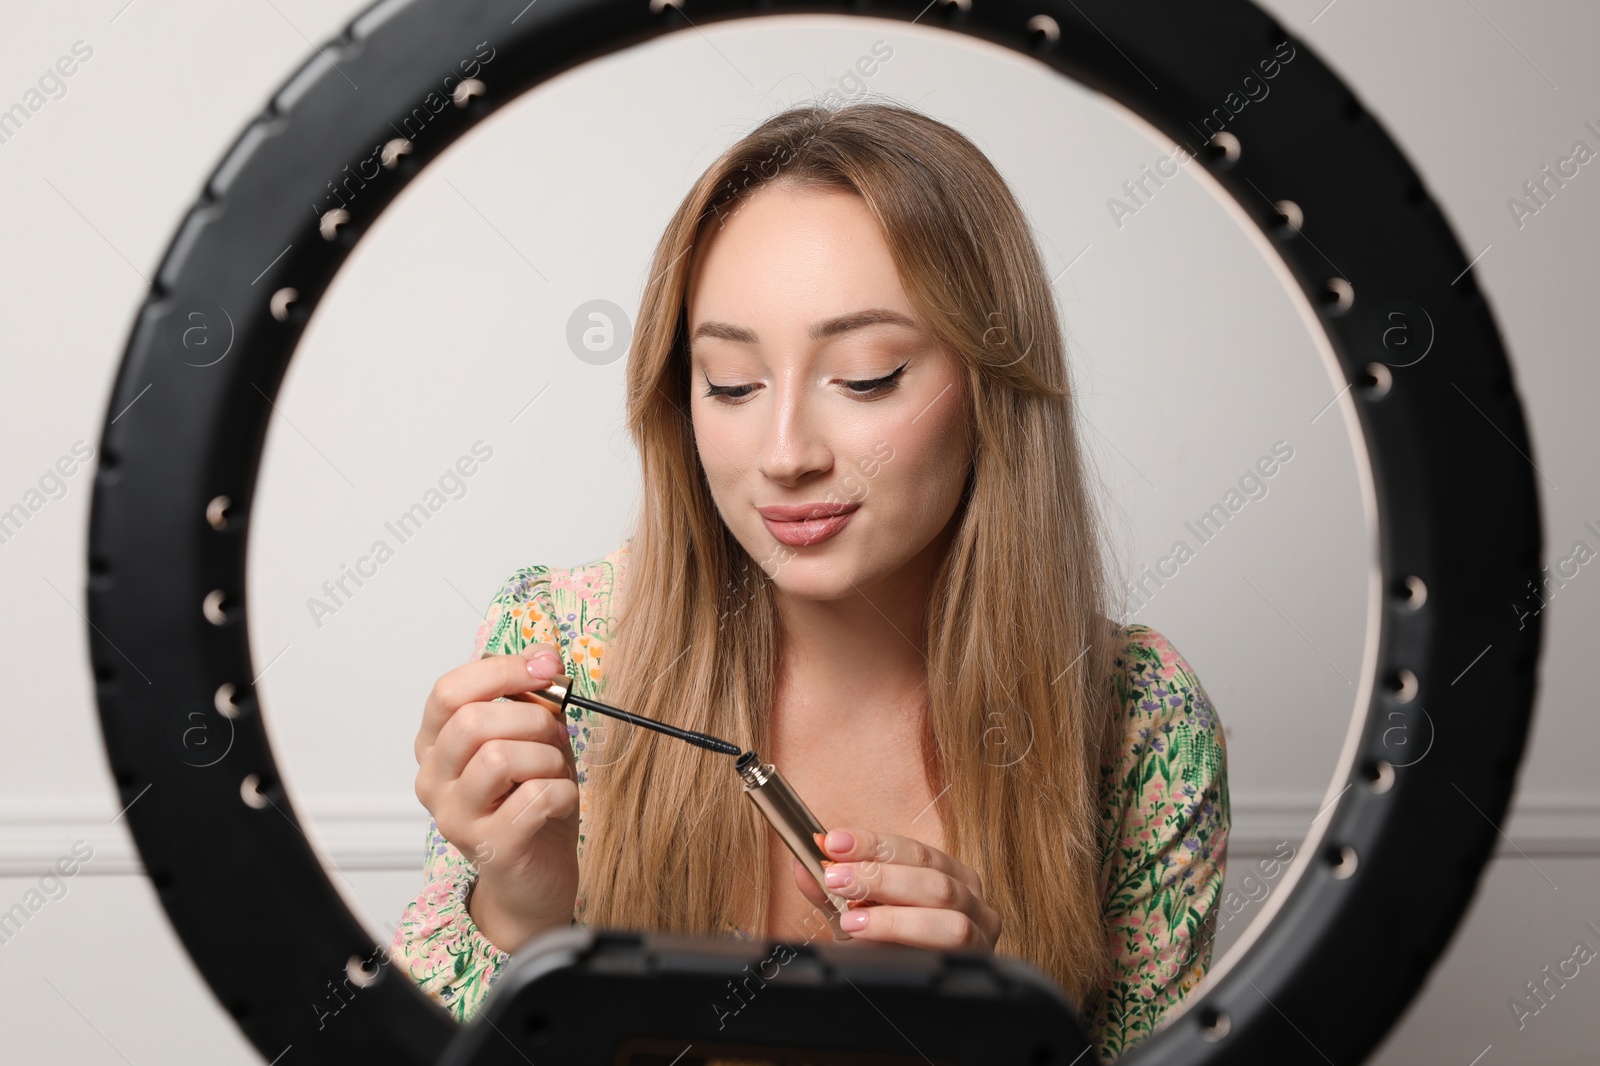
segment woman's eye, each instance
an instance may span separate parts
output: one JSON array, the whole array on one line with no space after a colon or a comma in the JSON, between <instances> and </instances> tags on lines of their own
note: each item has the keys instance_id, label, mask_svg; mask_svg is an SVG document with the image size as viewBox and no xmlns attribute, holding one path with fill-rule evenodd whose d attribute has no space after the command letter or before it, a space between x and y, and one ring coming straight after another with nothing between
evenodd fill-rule
<instances>
[{"instance_id":1,"label":"woman's eye","mask_svg":"<svg viewBox=\"0 0 1600 1066\"><path fill-rule=\"evenodd\" d=\"M842 382L853 395L871 395L875 393L881 393L886 394L898 386L898 380L908 364L902 364L899 368L884 377L867 380Z\"/></svg>"},{"instance_id":2,"label":"woman's eye","mask_svg":"<svg viewBox=\"0 0 1600 1066\"><path fill-rule=\"evenodd\" d=\"M735 400L744 398L754 389L755 385L725 386L710 385L703 396L709 397L724 397Z\"/></svg>"},{"instance_id":3,"label":"woman's eye","mask_svg":"<svg viewBox=\"0 0 1600 1066\"><path fill-rule=\"evenodd\" d=\"M886 394L898 387L900 377L908 364L904 364L889 374L879 378L862 380L846 380L841 382L852 395L867 397L877 395ZM741 401L748 397L758 386L754 384L732 386L714 385L705 377L707 387L702 396L709 398L717 398L726 403Z\"/></svg>"},{"instance_id":4,"label":"woman's eye","mask_svg":"<svg viewBox=\"0 0 1600 1066\"><path fill-rule=\"evenodd\" d=\"M895 383L890 377L863 381L847 381L843 383L850 392L859 395L870 395L880 390L887 391L895 387Z\"/></svg>"}]
</instances>

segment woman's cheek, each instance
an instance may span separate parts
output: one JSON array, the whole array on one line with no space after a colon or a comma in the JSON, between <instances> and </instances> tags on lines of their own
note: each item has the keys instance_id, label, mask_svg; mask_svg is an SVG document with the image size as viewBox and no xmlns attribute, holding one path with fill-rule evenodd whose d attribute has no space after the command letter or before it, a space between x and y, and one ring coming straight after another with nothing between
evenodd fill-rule
<instances>
[{"instance_id":1,"label":"woman's cheek","mask_svg":"<svg viewBox=\"0 0 1600 1066\"><path fill-rule=\"evenodd\" d=\"M719 450L724 443L713 438L699 438L696 444L702 446L699 453L705 478L715 506L732 532L748 549L751 545L761 543L760 536L765 531L758 512L751 506L743 506L747 501L741 489L745 482L738 469L725 458L726 453Z\"/></svg>"},{"instance_id":2,"label":"woman's cheek","mask_svg":"<svg viewBox=\"0 0 1600 1066\"><path fill-rule=\"evenodd\" d=\"M898 476L895 480L902 482L915 481L914 491L908 484L907 489L923 494L921 501L931 511L945 509L951 485L958 487L964 483L966 466L970 460L970 447L964 438L961 425L951 417L931 418L944 401L940 401L920 419L909 426L891 442L894 459L889 465ZM947 410L957 410L952 403Z\"/></svg>"}]
</instances>

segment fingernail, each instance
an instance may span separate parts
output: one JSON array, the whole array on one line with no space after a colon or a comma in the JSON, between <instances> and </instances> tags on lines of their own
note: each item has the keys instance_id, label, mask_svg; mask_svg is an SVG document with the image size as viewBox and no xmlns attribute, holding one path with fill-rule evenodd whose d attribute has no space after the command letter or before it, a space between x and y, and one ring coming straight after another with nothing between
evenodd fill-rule
<instances>
[{"instance_id":1,"label":"fingernail","mask_svg":"<svg viewBox=\"0 0 1600 1066\"><path fill-rule=\"evenodd\" d=\"M553 678L554 673L558 672L555 668L555 664L541 656L535 656L527 660L526 667L531 677L542 683L548 684Z\"/></svg>"},{"instance_id":2,"label":"fingernail","mask_svg":"<svg viewBox=\"0 0 1600 1066\"><path fill-rule=\"evenodd\" d=\"M830 888L840 888L848 886L853 880L849 866L830 866L825 871L825 885Z\"/></svg>"},{"instance_id":3,"label":"fingernail","mask_svg":"<svg viewBox=\"0 0 1600 1066\"><path fill-rule=\"evenodd\" d=\"M855 839L852 833L846 830L834 830L827 833L825 840L825 850L834 853L841 853L850 851L855 846Z\"/></svg>"},{"instance_id":4,"label":"fingernail","mask_svg":"<svg viewBox=\"0 0 1600 1066\"><path fill-rule=\"evenodd\" d=\"M869 911L852 909L840 916L839 923L842 928L848 931L858 931L865 928L868 923Z\"/></svg>"},{"instance_id":5,"label":"fingernail","mask_svg":"<svg viewBox=\"0 0 1600 1066\"><path fill-rule=\"evenodd\" d=\"M545 659L554 662L560 662L559 657L557 653L547 648L541 647L530 657L534 659Z\"/></svg>"}]
</instances>

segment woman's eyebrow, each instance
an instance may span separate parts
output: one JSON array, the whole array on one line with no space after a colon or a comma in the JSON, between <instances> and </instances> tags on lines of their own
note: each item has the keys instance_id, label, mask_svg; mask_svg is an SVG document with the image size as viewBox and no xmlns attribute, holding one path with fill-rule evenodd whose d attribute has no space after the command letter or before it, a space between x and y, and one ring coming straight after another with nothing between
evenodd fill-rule
<instances>
[{"instance_id":1,"label":"woman's eyebrow","mask_svg":"<svg viewBox=\"0 0 1600 1066\"><path fill-rule=\"evenodd\" d=\"M807 332L811 340L820 341L857 329L876 324L898 324L917 331L921 328L914 320L899 312L884 308L873 308L840 315L814 323ZM749 328L732 324L707 320L696 327L690 339L691 343L702 336L714 337L738 343L751 344L760 343L756 333Z\"/></svg>"}]
</instances>

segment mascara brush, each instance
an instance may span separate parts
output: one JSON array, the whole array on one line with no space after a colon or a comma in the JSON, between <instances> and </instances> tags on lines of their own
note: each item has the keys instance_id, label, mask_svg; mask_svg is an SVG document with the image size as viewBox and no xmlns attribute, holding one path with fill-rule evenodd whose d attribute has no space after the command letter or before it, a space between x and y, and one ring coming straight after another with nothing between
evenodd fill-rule
<instances>
[{"instance_id":1,"label":"mascara brush","mask_svg":"<svg viewBox=\"0 0 1600 1066\"><path fill-rule=\"evenodd\" d=\"M575 695L570 691L571 677L559 673L549 686L508 696L524 702L532 702L534 697L556 704L558 712L564 712L568 704L574 705L671 736L693 745L723 754L738 756L742 754L741 749L736 745L705 733L684 729L634 714L602 702Z\"/></svg>"}]
</instances>

